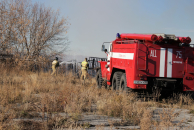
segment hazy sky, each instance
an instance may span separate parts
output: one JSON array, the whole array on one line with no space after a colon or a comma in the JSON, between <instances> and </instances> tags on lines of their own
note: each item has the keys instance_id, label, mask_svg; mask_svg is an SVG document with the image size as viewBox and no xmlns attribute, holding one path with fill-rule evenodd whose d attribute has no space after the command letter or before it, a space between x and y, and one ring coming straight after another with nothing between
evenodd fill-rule
<instances>
[{"instance_id":1,"label":"hazy sky","mask_svg":"<svg viewBox=\"0 0 194 130\"><path fill-rule=\"evenodd\" d=\"M177 36L189 36L193 39L192 43L194 44L194 0L31 0L34 2L38 2L44 4L49 7L51 7L55 10L59 9L62 17L68 17L70 24L68 33L68 37L70 42L69 51L65 54L103 57L107 56L101 50L101 46L103 42L108 42L113 41L116 37L116 33L159 33L174 34Z\"/></svg>"}]
</instances>

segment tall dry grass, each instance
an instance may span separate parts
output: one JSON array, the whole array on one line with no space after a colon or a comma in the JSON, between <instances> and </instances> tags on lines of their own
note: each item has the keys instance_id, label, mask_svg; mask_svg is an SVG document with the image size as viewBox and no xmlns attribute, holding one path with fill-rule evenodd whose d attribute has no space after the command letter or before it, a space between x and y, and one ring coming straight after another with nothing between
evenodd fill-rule
<instances>
[{"instance_id":1,"label":"tall dry grass","mask_svg":"<svg viewBox=\"0 0 194 130\"><path fill-rule=\"evenodd\" d=\"M164 107L169 107L173 108L181 107L185 107L193 109L194 108L191 104L194 102L188 97L178 95L173 99L165 99L162 103L151 101L142 101L137 98L137 94L133 93L128 94L124 93L118 93L114 92L104 89L97 89L93 79L90 76L85 85L81 85L79 78L70 73L66 75L60 74L54 77L49 74L51 73L45 73L41 72L37 73L32 72L15 70L1 69L0 82L0 129L25 129L28 127L32 129L41 129L64 128L83 128L83 124L79 124L78 122L82 117L81 115L86 112L94 113L111 116L118 117L122 119L120 125L124 124L127 125L137 125L141 126L141 129L146 130L154 128L164 125L169 127L172 126L163 122L166 120L165 115L169 115L173 116L174 112L173 110L167 114L165 112L161 113L161 119L157 123L152 121L153 115L153 109L149 108ZM34 119L32 120L24 120L22 119ZM59 115L63 112L63 116ZM172 123L171 119L168 121Z\"/></svg>"}]
</instances>

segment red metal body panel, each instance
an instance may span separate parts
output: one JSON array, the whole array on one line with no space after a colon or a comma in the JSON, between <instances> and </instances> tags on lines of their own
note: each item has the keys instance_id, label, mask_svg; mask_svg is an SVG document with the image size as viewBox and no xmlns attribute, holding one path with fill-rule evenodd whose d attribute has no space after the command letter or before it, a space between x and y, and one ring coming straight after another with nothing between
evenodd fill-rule
<instances>
[{"instance_id":1,"label":"red metal body panel","mask_svg":"<svg viewBox=\"0 0 194 130\"><path fill-rule=\"evenodd\" d=\"M177 79L182 79L183 83L183 91L194 91L194 57L193 59L194 52L194 48L189 47L185 46L179 46L178 41L167 44L153 44L154 39L150 38L154 35L128 34L120 34L121 38L117 39L112 42L112 46L110 51L108 55L108 62L100 62L101 64L102 77L107 80L107 84L111 86L111 79L115 71L121 71L126 74L127 86L133 89L146 89L147 85L145 84L134 84L134 80L142 81L146 81L150 77L156 78ZM135 40L127 40L131 39L148 40L143 42ZM106 65L110 66L107 68L104 66ZM182 39L182 37L179 38Z\"/></svg>"},{"instance_id":2,"label":"red metal body panel","mask_svg":"<svg viewBox=\"0 0 194 130\"><path fill-rule=\"evenodd\" d=\"M183 86L184 91L190 90L188 91L194 91L194 66L193 68L194 64L194 56L193 58L194 52L194 48L185 47L187 48L185 48L184 59L185 63L184 64L184 75L183 82L184 88Z\"/></svg>"},{"instance_id":3,"label":"red metal body panel","mask_svg":"<svg viewBox=\"0 0 194 130\"><path fill-rule=\"evenodd\" d=\"M127 86L129 86L129 87L134 89L137 87L135 86L134 86L133 82L135 75L135 74L134 70L136 69L136 65L135 64L136 58L134 58L134 53L136 53L137 44L136 43L128 44L121 44L114 42L113 41L113 46L112 53L110 61L111 61L111 67L110 71L111 73L114 68L115 68L123 70L126 72L127 82ZM128 73L129 72L131 73Z\"/></svg>"},{"instance_id":4,"label":"red metal body panel","mask_svg":"<svg viewBox=\"0 0 194 130\"><path fill-rule=\"evenodd\" d=\"M107 78L106 74L107 76L107 70L105 66L106 64L107 66L107 62L105 61L99 61L101 68L101 70L102 78L106 79Z\"/></svg>"}]
</instances>

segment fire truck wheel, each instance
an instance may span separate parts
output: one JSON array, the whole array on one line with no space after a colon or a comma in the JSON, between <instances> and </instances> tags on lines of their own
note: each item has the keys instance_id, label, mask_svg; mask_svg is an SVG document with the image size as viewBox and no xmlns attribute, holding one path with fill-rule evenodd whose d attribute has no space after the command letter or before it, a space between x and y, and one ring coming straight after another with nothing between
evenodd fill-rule
<instances>
[{"instance_id":1,"label":"fire truck wheel","mask_svg":"<svg viewBox=\"0 0 194 130\"><path fill-rule=\"evenodd\" d=\"M127 85L126 78L126 74L124 72L121 77L119 89L121 92L127 91Z\"/></svg>"},{"instance_id":2,"label":"fire truck wheel","mask_svg":"<svg viewBox=\"0 0 194 130\"><path fill-rule=\"evenodd\" d=\"M115 90L119 90L120 81L122 73L123 72L115 72L113 76L112 83L112 90L114 91Z\"/></svg>"},{"instance_id":3,"label":"fire truck wheel","mask_svg":"<svg viewBox=\"0 0 194 130\"><path fill-rule=\"evenodd\" d=\"M96 76L97 87L100 89L102 87L102 83L103 81L101 73L101 69L99 69Z\"/></svg>"}]
</instances>

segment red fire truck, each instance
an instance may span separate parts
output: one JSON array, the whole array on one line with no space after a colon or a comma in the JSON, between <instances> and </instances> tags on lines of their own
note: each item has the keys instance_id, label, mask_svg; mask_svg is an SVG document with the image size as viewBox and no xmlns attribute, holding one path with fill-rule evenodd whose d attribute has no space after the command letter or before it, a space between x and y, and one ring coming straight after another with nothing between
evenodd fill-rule
<instances>
[{"instance_id":1,"label":"red fire truck","mask_svg":"<svg viewBox=\"0 0 194 130\"><path fill-rule=\"evenodd\" d=\"M178 91L194 91L194 48L190 47L191 37L178 37L174 35L168 34L119 34L118 32L117 37L113 42L109 42L109 46L108 50L104 47L107 42L103 42L102 49L107 55L107 61L100 61L100 67L97 71L96 79L98 88L100 88L107 85L112 87L112 90L117 90L128 91L129 89L140 90L148 90L155 89L159 88L163 90Z\"/></svg>"}]
</instances>

